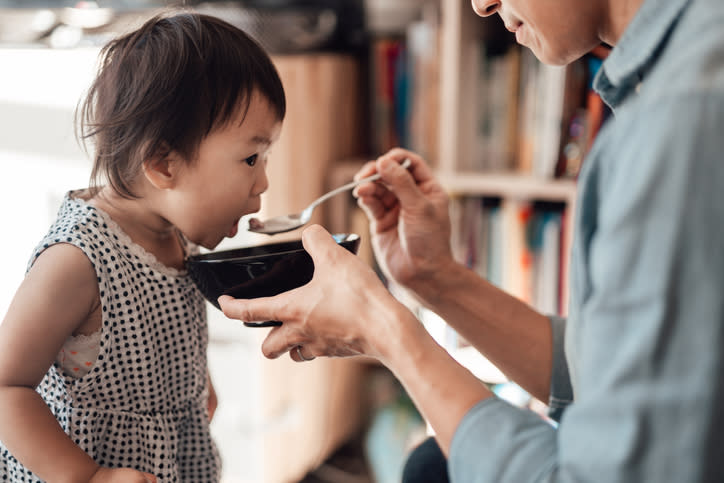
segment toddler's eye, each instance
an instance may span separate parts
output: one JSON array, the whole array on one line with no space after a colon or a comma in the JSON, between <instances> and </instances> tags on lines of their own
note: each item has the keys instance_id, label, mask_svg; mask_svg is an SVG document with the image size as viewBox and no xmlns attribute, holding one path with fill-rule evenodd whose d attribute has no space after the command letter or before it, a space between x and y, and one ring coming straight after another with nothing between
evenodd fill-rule
<instances>
[{"instance_id":1,"label":"toddler's eye","mask_svg":"<svg viewBox=\"0 0 724 483\"><path fill-rule=\"evenodd\" d=\"M258 154L254 154L254 155L248 157L244 159L244 162L248 165L252 167L255 165L258 159Z\"/></svg>"}]
</instances>

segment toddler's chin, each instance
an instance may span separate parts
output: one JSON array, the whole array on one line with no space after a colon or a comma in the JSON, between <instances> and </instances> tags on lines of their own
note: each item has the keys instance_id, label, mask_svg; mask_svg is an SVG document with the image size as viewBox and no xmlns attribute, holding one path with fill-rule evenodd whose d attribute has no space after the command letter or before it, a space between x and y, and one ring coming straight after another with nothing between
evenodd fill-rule
<instances>
[{"instance_id":1,"label":"toddler's chin","mask_svg":"<svg viewBox=\"0 0 724 483\"><path fill-rule=\"evenodd\" d=\"M221 242L223 240L218 240L220 241L212 242L204 242L197 244L204 248L211 251L215 250Z\"/></svg>"},{"instance_id":2,"label":"toddler's chin","mask_svg":"<svg viewBox=\"0 0 724 483\"><path fill-rule=\"evenodd\" d=\"M209 237L203 237L205 238L197 237L192 237L185 234L186 238L193 244L208 250L214 250L221 242L224 238L224 236L218 236L213 238Z\"/></svg>"}]
</instances>

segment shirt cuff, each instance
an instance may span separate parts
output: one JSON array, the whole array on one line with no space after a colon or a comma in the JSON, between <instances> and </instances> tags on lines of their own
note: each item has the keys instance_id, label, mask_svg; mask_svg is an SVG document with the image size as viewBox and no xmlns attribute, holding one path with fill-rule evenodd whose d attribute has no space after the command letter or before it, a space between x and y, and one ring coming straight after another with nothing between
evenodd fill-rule
<instances>
[{"instance_id":1,"label":"shirt cuff","mask_svg":"<svg viewBox=\"0 0 724 483\"><path fill-rule=\"evenodd\" d=\"M566 319L561 317L551 316L550 320L553 338L553 361L551 377L550 398L548 402L549 410L548 414L550 418L557 422L559 422L564 410L574 399L572 386L567 362L565 354L565 335Z\"/></svg>"}]
</instances>

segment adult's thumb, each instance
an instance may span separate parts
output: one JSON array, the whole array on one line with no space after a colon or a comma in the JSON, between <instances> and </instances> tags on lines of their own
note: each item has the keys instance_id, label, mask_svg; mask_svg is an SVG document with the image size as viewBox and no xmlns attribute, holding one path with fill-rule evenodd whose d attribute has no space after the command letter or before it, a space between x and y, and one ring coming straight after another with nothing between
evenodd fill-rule
<instances>
[{"instance_id":1,"label":"adult's thumb","mask_svg":"<svg viewBox=\"0 0 724 483\"><path fill-rule=\"evenodd\" d=\"M333 249L337 244L329 232L319 225L315 224L305 229L302 233L302 243L304 248L314 260L323 255L329 250Z\"/></svg>"}]
</instances>

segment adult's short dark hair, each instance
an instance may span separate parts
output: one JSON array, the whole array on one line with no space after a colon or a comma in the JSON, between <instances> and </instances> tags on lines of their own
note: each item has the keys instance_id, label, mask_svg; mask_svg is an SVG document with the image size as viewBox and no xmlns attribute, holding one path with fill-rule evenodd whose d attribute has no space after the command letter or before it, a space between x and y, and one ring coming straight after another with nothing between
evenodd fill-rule
<instances>
[{"instance_id":1,"label":"adult's short dark hair","mask_svg":"<svg viewBox=\"0 0 724 483\"><path fill-rule=\"evenodd\" d=\"M97 75L76 113L76 132L85 147L91 145L95 153L90 185L95 189L108 182L121 196L133 198L132 183L141 171L144 160L173 151L177 152L187 160L194 160L201 142L209 133L234 119L239 111L245 115L254 93L259 93L267 100L280 121L284 118L286 107L284 90L277 71L268 55L259 44L241 30L216 17L190 12L177 12L158 15L145 22L141 27L110 42L101 50Z\"/></svg>"}]
</instances>

